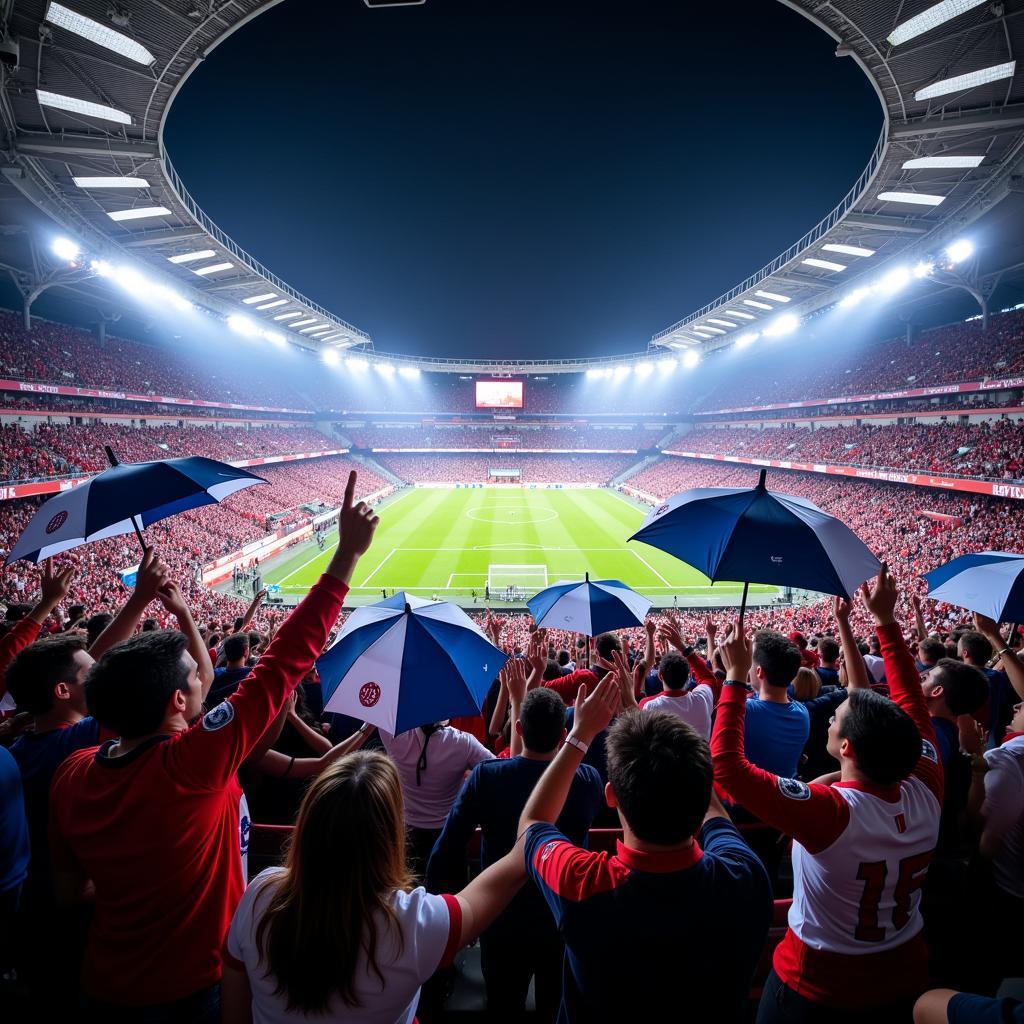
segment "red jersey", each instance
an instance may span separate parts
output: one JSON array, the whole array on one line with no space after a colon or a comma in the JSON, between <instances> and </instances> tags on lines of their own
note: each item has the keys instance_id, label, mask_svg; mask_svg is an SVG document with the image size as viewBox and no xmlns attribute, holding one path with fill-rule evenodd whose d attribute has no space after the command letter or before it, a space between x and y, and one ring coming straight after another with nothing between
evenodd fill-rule
<instances>
[{"instance_id":1,"label":"red jersey","mask_svg":"<svg viewBox=\"0 0 1024 1024\"><path fill-rule=\"evenodd\" d=\"M248 821L240 819L241 790L236 770L321 653L349 588L325 574L281 627L270 646L235 693L186 730L170 736L156 736L123 756L107 756L108 744L75 752L62 764L54 778L50 799L51 850L57 871L73 871L92 880L96 893L95 914L85 953L83 987L87 995L120 1005L143 1006L182 999L219 981L223 940L245 887L242 859L248 839Z\"/></svg>"},{"instance_id":2,"label":"red jersey","mask_svg":"<svg viewBox=\"0 0 1024 1024\"><path fill-rule=\"evenodd\" d=\"M853 781L821 786L778 777L751 764L744 755L745 687L725 686L712 739L716 782L759 819L793 838L794 894L787 933L775 951L773 967L784 984L806 998L826 1006L865 1011L919 994L927 985L927 951L921 936L920 891L938 835L943 787L942 767L916 667L896 624L877 629L893 701L912 717L922 737L922 752L911 778L891 787Z\"/></svg>"}]
</instances>

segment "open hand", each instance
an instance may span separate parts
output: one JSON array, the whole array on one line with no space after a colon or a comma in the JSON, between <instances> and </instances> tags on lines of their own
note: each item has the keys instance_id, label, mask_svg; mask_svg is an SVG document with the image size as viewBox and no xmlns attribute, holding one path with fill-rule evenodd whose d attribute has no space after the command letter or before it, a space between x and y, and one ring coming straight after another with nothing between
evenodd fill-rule
<instances>
[{"instance_id":1,"label":"open hand","mask_svg":"<svg viewBox=\"0 0 1024 1024\"><path fill-rule=\"evenodd\" d=\"M730 627L724 639L717 649L726 670L728 680L747 682L752 662L752 646L739 619Z\"/></svg>"}]
</instances>

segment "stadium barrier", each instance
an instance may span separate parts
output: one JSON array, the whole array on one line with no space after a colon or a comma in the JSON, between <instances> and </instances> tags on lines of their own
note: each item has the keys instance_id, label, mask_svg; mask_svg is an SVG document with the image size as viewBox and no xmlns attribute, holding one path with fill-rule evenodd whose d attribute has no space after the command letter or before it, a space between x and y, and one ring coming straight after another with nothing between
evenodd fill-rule
<instances>
[{"instance_id":1,"label":"stadium barrier","mask_svg":"<svg viewBox=\"0 0 1024 1024\"><path fill-rule=\"evenodd\" d=\"M663 499L655 495L631 486L627 484L623 484L620 489L625 493L636 499L651 505L656 505Z\"/></svg>"},{"instance_id":2,"label":"stadium barrier","mask_svg":"<svg viewBox=\"0 0 1024 1024\"><path fill-rule=\"evenodd\" d=\"M909 485L918 487L957 491L1024 501L1024 483L1010 482L998 482L886 469L818 463L807 463L784 460L670 450L664 450L664 455L697 460L722 462L792 470Z\"/></svg>"},{"instance_id":3,"label":"stadium barrier","mask_svg":"<svg viewBox=\"0 0 1024 1024\"><path fill-rule=\"evenodd\" d=\"M576 482L572 483L552 482L541 483L537 482L524 482L518 479L503 483L492 480L486 483L482 482L421 481L413 483L413 488L446 489L491 489L506 490L510 489L553 490L595 489L603 486L598 482Z\"/></svg>"},{"instance_id":4,"label":"stadium barrier","mask_svg":"<svg viewBox=\"0 0 1024 1024\"><path fill-rule=\"evenodd\" d=\"M245 568L257 557L261 563L280 554L289 547L310 537L316 527L337 518L339 510L335 508L314 517L297 529L283 536L271 533L203 566L202 581L205 586L211 587L230 577L235 567ZM371 504L395 492L395 486L389 485L377 491L362 497L358 500Z\"/></svg>"},{"instance_id":5,"label":"stadium barrier","mask_svg":"<svg viewBox=\"0 0 1024 1024\"><path fill-rule=\"evenodd\" d=\"M85 476L70 478L55 478L34 482L16 483L0 486L0 501L57 493L67 490L90 479L93 473ZM234 460L227 463L236 468L245 468L348 454L348 448L270 456L246 460Z\"/></svg>"}]
</instances>

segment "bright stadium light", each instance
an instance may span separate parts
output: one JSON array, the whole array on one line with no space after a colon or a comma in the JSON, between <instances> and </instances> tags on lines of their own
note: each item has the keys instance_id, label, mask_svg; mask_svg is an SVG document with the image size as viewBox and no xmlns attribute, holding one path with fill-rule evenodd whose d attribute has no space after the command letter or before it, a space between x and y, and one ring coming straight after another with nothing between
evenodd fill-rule
<instances>
[{"instance_id":1,"label":"bright stadium light","mask_svg":"<svg viewBox=\"0 0 1024 1024\"><path fill-rule=\"evenodd\" d=\"M357 357L349 357L346 361L346 367L350 370L358 372L366 371L369 366L367 360Z\"/></svg>"},{"instance_id":2,"label":"bright stadium light","mask_svg":"<svg viewBox=\"0 0 1024 1024\"><path fill-rule=\"evenodd\" d=\"M233 268L233 263L226 261L222 261L217 263L198 268L193 271L197 276L205 276Z\"/></svg>"},{"instance_id":3,"label":"bright stadium light","mask_svg":"<svg viewBox=\"0 0 1024 1024\"><path fill-rule=\"evenodd\" d=\"M601 369L597 368L591 368L586 371L586 378L592 380L596 379L601 378L603 374Z\"/></svg>"},{"instance_id":4,"label":"bright stadium light","mask_svg":"<svg viewBox=\"0 0 1024 1024\"><path fill-rule=\"evenodd\" d=\"M418 367L403 366L398 371L401 376L408 379L416 379L420 377L421 373Z\"/></svg>"},{"instance_id":5,"label":"bright stadium light","mask_svg":"<svg viewBox=\"0 0 1024 1024\"><path fill-rule=\"evenodd\" d=\"M692 328L693 333L699 335L701 338L706 339L713 337L713 329L707 328Z\"/></svg>"},{"instance_id":6,"label":"bright stadium light","mask_svg":"<svg viewBox=\"0 0 1024 1024\"><path fill-rule=\"evenodd\" d=\"M907 170L928 169L970 169L978 167L986 157L982 155L939 155L908 159L902 164L902 168Z\"/></svg>"},{"instance_id":7,"label":"bright stadium light","mask_svg":"<svg viewBox=\"0 0 1024 1024\"><path fill-rule=\"evenodd\" d=\"M974 252L974 247L971 241L964 239L960 239L948 246L945 251L947 257L954 264L962 262L970 258Z\"/></svg>"},{"instance_id":8,"label":"bright stadium light","mask_svg":"<svg viewBox=\"0 0 1024 1024\"><path fill-rule=\"evenodd\" d=\"M708 317L709 323L711 323L730 328L734 328L738 326L735 322L722 319Z\"/></svg>"},{"instance_id":9,"label":"bright stadium light","mask_svg":"<svg viewBox=\"0 0 1024 1024\"><path fill-rule=\"evenodd\" d=\"M301 320L295 321L289 324L288 327L293 329L298 328L315 323L317 318L313 317L308 317Z\"/></svg>"},{"instance_id":10,"label":"bright stadium light","mask_svg":"<svg viewBox=\"0 0 1024 1024\"><path fill-rule=\"evenodd\" d=\"M264 330L262 333L264 338L274 344L280 347L286 346L287 342L286 336L282 332L271 330Z\"/></svg>"},{"instance_id":11,"label":"bright stadium light","mask_svg":"<svg viewBox=\"0 0 1024 1024\"><path fill-rule=\"evenodd\" d=\"M255 296L248 297L241 300L245 304L250 305L272 299L277 298L277 293L269 292L271 293L262 293Z\"/></svg>"},{"instance_id":12,"label":"bright stadium light","mask_svg":"<svg viewBox=\"0 0 1024 1024\"><path fill-rule=\"evenodd\" d=\"M131 267L115 266L111 270L109 275L115 282L126 290L140 296L149 291L151 287L150 283L138 272Z\"/></svg>"},{"instance_id":13,"label":"bright stadium light","mask_svg":"<svg viewBox=\"0 0 1024 1024\"><path fill-rule=\"evenodd\" d=\"M282 305L286 305L289 300L281 298L283 299L277 299L273 301L261 304L256 306L257 310L262 311L274 308L278 308Z\"/></svg>"},{"instance_id":14,"label":"bright stadium light","mask_svg":"<svg viewBox=\"0 0 1024 1024\"><path fill-rule=\"evenodd\" d=\"M128 36L118 32L59 3L51 2L45 16L45 20L56 26L83 37L87 40L140 64L148 66L156 59L146 48Z\"/></svg>"},{"instance_id":15,"label":"bright stadium light","mask_svg":"<svg viewBox=\"0 0 1024 1024\"><path fill-rule=\"evenodd\" d=\"M244 336L249 337L256 336L259 332L259 327L248 317L236 314L228 315L227 322L230 329Z\"/></svg>"},{"instance_id":16,"label":"bright stadium light","mask_svg":"<svg viewBox=\"0 0 1024 1024\"><path fill-rule=\"evenodd\" d=\"M192 303L181 295L170 288L163 285L158 285L153 288L153 294L178 310L182 312L187 311L192 309Z\"/></svg>"},{"instance_id":17,"label":"bright stadium light","mask_svg":"<svg viewBox=\"0 0 1024 1024\"><path fill-rule=\"evenodd\" d=\"M756 319L755 315L739 310L729 309L722 311L727 315L746 320L752 320Z\"/></svg>"},{"instance_id":18,"label":"bright stadium light","mask_svg":"<svg viewBox=\"0 0 1024 1024\"><path fill-rule=\"evenodd\" d=\"M803 264L817 268L837 272L843 271L848 268L846 265L831 261L811 257L802 260Z\"/></svg>"},{"instance_id":19,"label":"bright stadium light","mask_svg":"<svg viewBox=\"0 0 1024 1024\"><path fill-rule=\"evenodd\" d=\"M58 237L52 244L51 248L53 252L59 259L71 262L77 259L81 255L81 250L77 243L69 239L62 237Z\"/></svg>"},{"instance_id":20,"label":"bright stadium light","mask_svg":"<svg viewBox=\"0 0 1024 1024\"><path fill-rule=\"evenodd\" d=\"M876 250L860 246L836 243L829 243L822 247L824 251L834 252L842 254L863 257L868 257L874 255Z\"/></svg>"},{"instance_id":21,"label":"bright stadium light","mask_svg":"<svg viewBox=\"0 0 1024 1024\"><path fill-rule=\"evenodd\" d=\"M859 303L870 294L870 288L864 287L860 287L855 289L843 297L838 303L839 307L844 309L851 308Z\"/></svg>"},{"instance_id":22,"label":"bright stadium light","mask_svg":"<svg viewBox=\"0 0 1024 1024\"><path fill-rule=\"evenodd\" d=\"M374 365L375 370L383 376L389 378L394 376L396 371L394 366L388 363L377 362Z\"/></svg>"},{"instance_id":23,"label":"bright stadium light","mask_svg":"<svg viewBox=\"0 0 1024 1024\"><path fill-rule=\"evenodd\" d=\"M769 304L752 299L745 299L741 301L746 305L763 310L771 310L775 308Z\"/></svg>"},{"instance_id":24,"label":"bright stadium light","mask_svg":"<svg viewBox=\"0 0 1024 1024\"><path fill-rule=\"evenodd\" d=\"M623 379L631 374L631 367L627 365L620 365L613 370L615 379Z\"/></svg>"},{"instance_id":25,"label":"bright stadium light","mask_svg":"<svg viewBox=\"0 0 1024 1024\"><path fill-rule=\"evenodd\" d=\"M758 297L772 301L783 303L787 303L791 301L791 298L780 294L762 290L757 290L754 294Z\"/></svg>"},{"instance_id":26,"label":"bright stadium light","mask_svg":"<svg viewBox=\"0 0 1024 1024\"><path fill-rule=\"evenodd\" d=\"M273 318L277 322L289 320L302 315L302 313L298 311L291 311L293 312L288 312L278 315Z\"/></svg>"},{"instance_id":27,"label":"bright stadium light","mask_svg":"<svg viewBox=\"0 0 1024 1024\"><path fill-rule=\"evenodd\" d=\"M942 0L896 27L886 40L892 45L896 46L927 32L986 2L986 0Z\"/></svg>"},{"instance_id":28,"label":"bright stadium light","mask_svg":"<svg viewBox=\"0 0 1024 1024\"><path fill-rule=\"evenodd\" d=\"M340 358L337 352L332 349L326 349L322 352L321 357L324 363L329 366L335 367L340 364Z\"/></svg>"},{"instance_id":29,"label":"bright stadium light","mask_svg":"<svg viewBox=\"0 0 1024 1024\"><path fill-rule=\"evenodd\" d=\"M204 249L180 254L174 256L168 257L169 262L176 264L181 264L211 257L214 257L218 254L213 250Z\"/></svg>"},{"instance_id":30,"label":"bright stadium light","mask_svg":"<svg viewBox=\"0 0 1024 1024\"><path fill-rule=\"evenodd\" d=\"M933 194L898 191L888 191L877 194L880 201L914 205L937 206L941 204L946 197Z\"/></svg>"},{"instance_id":31,"label":"bright stadium light","mask_svg":"<svg viewBox=\"0 0 1024 1024\"><path fill-rule=\"evenodd\" d=\"M759 332L747 332L736 337L734 342L737 348L742 349L748 347L758 340L760 336Z\"/></svg>"},{"instance_id":32,"label":"bright stadium light","mask_svg":"<svg viewBox=\"0 0 1024 1024\"><path fill-rule=\"evenodd\" d=\"M763 330L763 334L769 337L779 337L787 335L795 331L800 325L799 319L796 315L789 313L785 313L780 315L770 322Z\"/></svg>"},{"instance_id":33,"label":"bright stadium light","mask_svg":"<svg viewBox=\"0 0 1024 1024\"><path fill-rule=\"evenodd\" d=\"M654 365L649 362L640 362L635 365L634 370L638 378L644 379L652 374L654 370Z\"/></svg>"},{"instance_id":34,"label":"bright stadium light","mask_svg":"<svg viewBox=\"0 0 1024 1024\"><path fill-rule=\"evenodd\" d=\"M130 125L132 121L130 115L125 112L113 107L43 90L37 89L36 94L40 105L64 111L69 113L82 115L126 125Z\"/></svg>"},{"instance_id":35,"label":"bright stadium light","mask_svg":"<svg viewBox=\"0 0 1024 1024\"><path fill-rule=\"evenodd\" d=\"M84 189L125 188L146 188L150 187L148 180L140 177L124 176L75 176L71 179L77 187Z\"/></svg>"},{"instance_id":36,"label":"bright stadium light","mask_svg":"<svg viewBox=\"0 0 1024 1024\"><path fill-rule=\"evenodd\" d=\"M971 89L1014 76L1016 61L1007 62L941 80L919 90L915 94L915 99L919 101Z\"/></svg>"},{"instance_id":37,"label":"bright stadium light","mask_svg":"<svg viewBox=\"0 0 1024 1024\"><path fill-rule=\"evenodd\" d=\"M691 369L697 366L701 358L700 352L696 349L692 349L683 354L682 363L685 369Z\"/></svg>"},{"instance_id":38,"label":"bright stadium light","mask_svg":"<svg viewBox=\"0 0 1024 1024\"><path fill-rule=\"evenodd\" d=\"M150 207L139 207L130 209L108 212L108 217L116 222L118 222L162 216L171 215L171 210L163 206L152 206Z\"/></svg>"},{"instance_id":39,"label":"bright stadium light","mask_svg":"<svg viewBox=\"0 0 1024 1024\"><path fill-rule=\"evenodd\" d=\"M911 281L911 271L905 266L900 266L891 271L875 285L876 290L884 294L893 294L903 289Z\"/></svg>"},{"instance_id":40,"label":"bright stadium light","mask_svg":"<svg viewBox=\"0 0 1024 1024\"><path fill-rule=\"evenodd\" d=\"M668 358L659 359L658 368L665 372L673 372L678 367L678 363L676 359L670 357Z\"/></svg>"},{"instance_id":41,"label":"bright stadium light","mask_svg":"<svg viewBox=\"0 0 1024 1024\"><path fill-rule=\"evenodd\" d=\"M922 260L914 267L913 276L918 279L922 279L930 275L934 270L934 265L929 261Z\"/></svg>"}]
</instances>

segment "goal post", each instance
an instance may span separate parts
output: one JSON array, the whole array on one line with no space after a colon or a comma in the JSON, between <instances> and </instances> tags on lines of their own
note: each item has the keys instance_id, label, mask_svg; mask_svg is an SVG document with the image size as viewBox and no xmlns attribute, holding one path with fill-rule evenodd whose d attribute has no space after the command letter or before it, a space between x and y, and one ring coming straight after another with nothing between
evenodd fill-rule
<instances>
[{"instance_id":1,"label":"goal post","mask_svg":"<svg viewBox=\"0 0 1024 1024\"><path fill-rule=\"evenodd\" d=\"M488 564L487 585L492 593L511 587L521 591L535 592L544 589L548 584L547 566L543 564Z\"/></svg>"}]
</instances>

